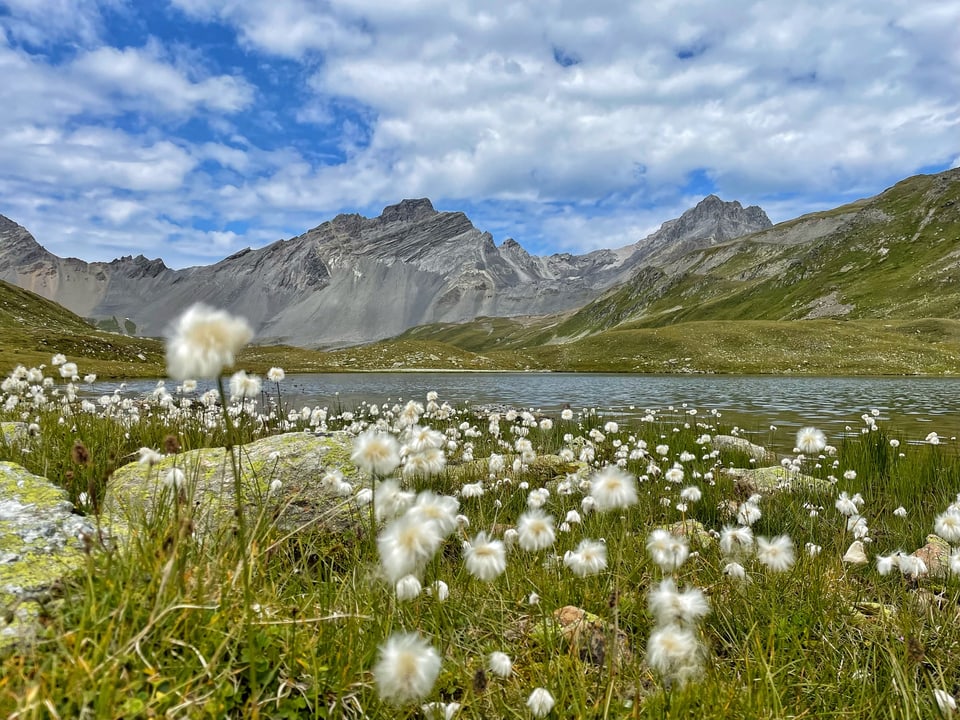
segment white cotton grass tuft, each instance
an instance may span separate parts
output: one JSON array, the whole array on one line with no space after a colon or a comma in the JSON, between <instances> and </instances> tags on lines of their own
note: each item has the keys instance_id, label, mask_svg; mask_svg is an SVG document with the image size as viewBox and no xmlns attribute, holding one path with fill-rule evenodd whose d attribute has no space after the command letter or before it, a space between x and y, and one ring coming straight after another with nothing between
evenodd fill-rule
<instances>
[{"instance_id":1,"label":"white cotton grass tuft","mask_svg":"<svg viewBox=\"0 0 960 720\"><path fill-rule=\"evenodd\" d=\"M518 534L517 541L521 549L532 552L548 548L553 545L555 538L554 518L544 513L540 510L530 510L519 517L516 529Z\"/></svg>"},{"instance_id":2,"label":"white cotton grass tuft","mask_svg":"<svg viewBox=\"0 0 960 720\"><path fill-rule=\"evenodd\" d=\"M441 535L445 538L455 531L457 527L457 515L459 508L459 501L455 498L450 496L437 494L432 491L424 490L417 495L413 504L407 513L423 522L431 522L435 523Z\"/></svg>"},{"instance_id":3,"label":"white cotton grass tuft","mask_svg":"<svg viewBox=\"0 0 960 720\"><path fill-rule=\"evenodd\" d=\"M950 509L936 517L934 525L934 530L937 535L951 544L955 544L960 543L960 511L952 509Z\"/></svg>"},{"instance_id":4,"label":"white cotton grass tuft","mask_svg":"<svg viewBox=\"0 0 960 720\"><path fill-rule=\"evenodd\" d=\"M791 539L786 535L781 535L770 539L762 537L756 537L757 551L757 559L770 570L776 572L782 572L788 570L795 562L795 551Z\"/></svg>"},{"instance_id":5,"label":"white cotton grass tuft","mask_svg":"<svg viewBox=\"0 0 960 720\"><path fill-rule=\"evenodd\" d=\"M268 371L266 375L267 379L272 382L277 383L282 382L285 378L285 372L282 368L276 367L271 367Z\"/></svg>"},{"instance_id":6,"label":"white cotton grass tuft","mask_svg":"<svg viewBox=\"0 0 960 720\"><path fill-rule=\"evenodd\" d=\"M957 703L955 699L951 694L944 690L938 688L934 690L934 697L940 711L944 715L951 716L957 709Z\"/></svg>"},{"instance_id":7,"label":"white cotton grass tuft","mask_svg":"<svg viewBox=\"0 0 960 720\"><path fill-rule=\"evenodd\" d=\"M432 522L425 522L414 514L408 513L386 524L377 541L382 568L388 580L394 583L405 575L418 575L440 547L443 537L437 524Z\"/></svg>"},{"instance_id":8,"label":"white cotton grass tuft","mask_svg":"<svg viewBox=\"0 0 960 720\"><path fill-rule=\"evenodd\" d=\"M802 453L809 455L815 455L823 451L826 446L826 436L822 431L814 427L804 427L797 432L796 441L796 448Z\"/></svg>"},{"instance_id":9,"label":"white cotton grass tuft","mask_svg":"<svg viewBox=\"0 0 960 720\"><path fill-rule=\"evenodd\" d=\"M672 535L669 531L662 529L656 529L650 533L646 544L646 548L652 560L666 573L671 573L680 568L689 556L689 547L684 539Z\"/></svg>"},{"instance_id":10,"label":"white cotton grass tuft","mask_svg":"<svg viewBox=\"0 0 960 720\"><path fill-rule=\"evenodd\" d=\"M710 603L700 588L688 588L682 592L678 591L676 584L672 579L668 578L661 581L659 585L648 594L648 606L656 621L660 625L668 625L691 626L699 622L710 613Z\"/></svg>"},{"instance_id":11,"label":"white cotton grass tuft","mask_svg":"<svg viewBox=\"0 0 960 720\"><path fill-rule=\"evenodd\" d=\"M614 465L608 465L599 472L592 478L590 495L594 498L593 508L599 511L603 511L627 508L637 502L637 496L636 481L634 476Z\"/></svg>"},{"instance_id":12,"label":"white cotton grass tuft","mask_svg":"<svg viewBox=\"0 0 960 720\"><path fill-rule=\"evenodd\" d=\"M577 576L582 578L602 572L607 566L607 549L605 543L596 540L584 539L579 544L575 551L567 551L564 556L564 564Z\"/></svg>"},{"instance_id":13,"label":"white cotton grass tuft","mask_svg":"<svg viewBox=\"0 0 960 720\"><path fill-rule=\"evenodd\" d=\"M225 311L212 308L202 304L195 304L189 308L175 321L166 343L166 353L167 371L170 377L178 380L212 378L218 377L224 368L234 365L236 355L253 337L253 330L245 319L231 315Z\"/></svg>"},{"instance_id":14,"label":"white cotton grass tuft","mask_svg":"<svg viewBox=\"0 0 960 720\"><path fill-rule=\"evenodd\" d=\"M502 574L506 568L506 552L503 542L489 538L485 532L481 532L470 542L465 544L465 565L470 574L483 581L490 582Z\"/></svg>"},{"instance_id":15,"label":"white cotton grass tuft","mask_svg":"<svg viewBox=\"0 0 960 720\"><path fill-rule=\"evenodd\" d=\"M555 700L549 691L542 687L538 687L533 690L529 696L526 703L534 718L540 718L546 717L551 711L555 704Z\"/></svg>"},{"instance_id":16,"label":"white cotton grass tuft","mask_svg":"<svg viewBox=\"0 0 960 720\"><path fill-rule=\"evenodd\" d=\"M380 698L389 703L398 705L417 701L428 695L432 689L440 672L441 660L436 650L424 639L414 633L401 633L391 636L380 648L380 658L373 670L375 680Z\"/></svg>"},{"instance_id":17,"label":"white cotton grass tuft","mask_svg":"<svg viewBox=\"0 0 960 720\"><path fill-rule=\"evenodd\" d=\"M452 720L457 714L461 707L460 703L454 702L447 703L439 702L433 702L427 704L421 705L421 710L427 720Z\"/></svg>"},{"instance_id":18,"label":"white cotton grass tuft","mask_svg":"<svg viewBox=\"0 0 960 720\"><path fill-rule=\"evenodd\" d=\"M356 438L351 459L358 467L369 475L383 477L390 475L400 464L400 444L392 434L371 428Z\"/></svg>"},{"instance_id":19,"label":"white cotton grass tuft","mask_svg":"<svg viewBox=\"0 0 960 720\"><path fill-rule=\"evenodd\" d=\"M670 624L655 628L647 644L647 664L660 675L668 686L677 685L682 686L699 677L702 673L704 654L702 646L693 629Z\"/></svg>"},{"instance_id":20,"label":"white cotton grass tuft","mask_svg":"<svg viewBox=\"0 0 960 720\"><path fill-rule=\"evenodd\" d=\"M720 533L720 547L725 557L738 557L748 553L752 549L754 542L754 537L752 529L747 526L741 526L737 527L725 526Z\"/></svg>"},{"instance_id":21,"label":"white cotton grass tuft","mask_svg":"<svg viewBox=\"0 0 960 720\"><path fill-rule=\"evenodd\" d=\"M398 600L402 602L413 600L421 594L422 590L422 585L419 579L414 575L406 575L398 580L395 585L395 593Z\"/></svg>"},{"instance_id":22,"label":"white cotton grass tuft","mask_svg":"<svg viewBox=\"0 0 960 720\"><path fill-rule=\"evenodd\" d=\"M512 672L512 660L506 653L499 651L493 651L488 657L488 667L491 673L502 678L507 678L511 676Z\"/></svg>"},{"instance_id":23,"label":"white cotton grass tuft","mask_svg":"<svg viewBox=\"0 0 960 720\"><path fill-rule=\"evenodd\" d=\"M380 521L393 519L405 513L414 501L414 492L403 490L398 480L388 479L378 483L374 497L374 505L376 518Z\"/></svg>"}]
</instances>

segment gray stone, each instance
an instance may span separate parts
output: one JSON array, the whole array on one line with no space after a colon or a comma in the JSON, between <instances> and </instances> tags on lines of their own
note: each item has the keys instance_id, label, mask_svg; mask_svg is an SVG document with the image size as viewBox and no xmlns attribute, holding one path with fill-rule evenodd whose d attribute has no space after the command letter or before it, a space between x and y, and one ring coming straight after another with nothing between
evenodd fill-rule
<instances>
[{"instance_id":1,"label":"gray stone","mask_svg":"<svg viewBox=\"0 0 960 720\"><path fill-rule=\"evenodd\" d=\"M4 610L0 623L0 646L33 639L39 631L36 619L39 610L38 599L42 600L64 575L83 567L85 539L95 537L98 529L91 519L76 515L65 491L44 478L32 474L21 466L10 462L0 462L0 579L0 605Z\"/></svg>"},{"instance_id":2,"label":"gray stone","mask_svg":"<svg viewBox=\"0 0 960 720\"><path fill-rule=\"evenodd\" d=\"M292 530L322 521L325 525L342 527L358 516L351 500L333 496L321 487L321 479L327 470L340 469L347 480L356 480L357 470L350 459L353 439L347 432L318 437L308 433L289 433L264 438L236 448L240 462L242 487L247 517L253 519L265 508L281 530ZM231 457L223 447L194 450L167 457L152 467L133 462L120 468L110 477L104 501L104 513L132 522L151 513L158 502L174 502L174 492L164 480L169 470L178 466L187 478L182 498L191 503L195 530L202 533L231 525L236 508L235 487ZM282 484L278 492L270 493L270 486L276 479Z\"/></svg>"},{"instance_id":3,"label":"gray stone","mask_svg":"<svg viewBox=\"0 0 960 720\"><path fill-rule=\"evenodd\" d=\"M780 466L767 467L750 469L736 468L727 468L720 471L725 475L734 478L739 491L745 494L757 493L803 491L830 492L833 487L829 481L800 473L791 472Z\"/></svg>"},{"instance_id":4,"label":"gray stone","mask_svg":"<svg viewBox=\"0 0 960 720\"><path fill-rule=\"evenodd\" d=\"M728 435L715 435L712 439L712 444L714 448L721 450L731 450L744 453L755 459L759 462L775 462L777 459L776 454L759 445L755 444L744 438Z\"/></svg>"},{"instance_id":5,"label":"gray stone","mask_svg":"<svg viewBox=\"0 0 960 720\"><path fill-rule=\"evenodd\" d=\"M28 440L29 433L27 424L22 422L2 422L0 425L0 434L2 434L2 442L8 444L21 444Z\"/></svg>"}]
</instances>

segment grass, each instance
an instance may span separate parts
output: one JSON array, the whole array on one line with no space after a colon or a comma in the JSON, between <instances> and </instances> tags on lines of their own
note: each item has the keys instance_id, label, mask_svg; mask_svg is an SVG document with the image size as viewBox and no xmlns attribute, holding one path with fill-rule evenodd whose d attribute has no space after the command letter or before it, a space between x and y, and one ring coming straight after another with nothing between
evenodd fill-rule
<instances>
[{"instance_id":1,"label":"grass","mask_svg":"<svg viewBox=\"0 0 960 720\"><path fill-rule=\"evenodd\" d=\"M584 411L569 419L477 415L466 409L450 410L425 402L418 421L444 433L447 468L436 475L405 480L411 490L457 495L467 483L482 482L484 495L459 498L460 526L422 571L423 584L444 580L451 594L444 602L426 593L402 603L382 576L375 541L384 524L371 529L369 509L356 506L352 533L315 524L300 534L283 533L271 522L277 503L296 503L297 497L266 498L239 535L231 522L203 537L191 533L192 503L162 494L152 511L128 517L129 532L107 546L91 548L84 568L68 577L41 614L47 629L36 646L7 649L0 656L0 712L15 718L203 717L422 717L416 701L394 707L382 699L372 672L385 639L402 630L420 633L442 657L442 671L423 701L458 702L460 718L530 718L525 702L533 688L543 685L557 701L551 717L909 718L939 717L934 690L960 691L960 583L954 576L909 578L839 561L853 537L833 504L839 492L861 493L872 555L923 546L936 518L956 498L960 462L954 445L911 444L895 427L864 425L862 434L830 439L836 449L796 461L805 473L827 481L822 491L773 492L759 499L762 516L752 528L758 536L790 535L798 560L787 572L771 572L754 557L742 557L750 582L735 582L722 572L728 561L714 539L691 540L695 554L673 573L679 587L701 588L711 610L695 631L707 658L688 686L671 686L645 662L647 640L658 623L646 605L648 592L665 575L644 548L651 529L693 518L715 532L734 522L727 509L751 493L722 472L726 466L749 467L746 455L715 451L711 436L727 430L706 416L665 413L614 429L599 412ZM231 431L198 402L184 407L175 394L173 401L147 400L126 408L75 412L62 424L60 407L32 408L26 415L40 430L26 445L0 445L0 458L15 460L63 485L94 513L90 492L101 493L111 470L144 446L172 450L240 443L280 429L282 423L267 401L239 413ZM529 490L548 487L545 509L560 523L573 508L584 515L544 551L509 550L507 571L489 583L468 574L459 544L482 530L501 538L527 508ZM639 480L637 503L619 511L586 513L580 509L586 481L598 467L619 461ZM318 429L293 419L285 429L359 432L370 423L395 429L401 412L363 404L346 415L333 408ZM576 578L561 561L584 538L605 538L610 565L598 575ZM555 611L571 604L596 615L599 631L571 645L555 623ZM523 437L540 457L568 453L572 456L510 469ZM513 673L502 679L486 670L486 656L496 649L512 656ZM485 460L493 452L506 454L507 470L489 478ZM688 484L700 487L703 498L679 510L679 491ZM630 652L612 663L614 628L624 637ZM90 464L77 463L70 450L80 440L90 451ZM679 462L684 482L667 483L665 472ZM814 558L803 549L808 542L822 547ZM5 419L22 419L16 407Z\"/></svg>"}]
</instances>

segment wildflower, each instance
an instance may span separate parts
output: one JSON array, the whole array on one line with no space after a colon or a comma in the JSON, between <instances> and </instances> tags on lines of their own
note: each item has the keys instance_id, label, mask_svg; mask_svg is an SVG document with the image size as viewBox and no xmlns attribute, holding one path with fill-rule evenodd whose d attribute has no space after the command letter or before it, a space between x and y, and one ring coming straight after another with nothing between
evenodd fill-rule
<instances>
[{"instance_id":1,"label":"wildflower","mask_svg":"<svg viewBox=\"0 0 960 720\"><path fill-rule=\"evenodd\" d=\"M408 510L408 514L424 522L434 522L442 537L448 537L457 528L457 512L459 508L459 501L454 497L436 494L428 490L418 494L412 507Z\"/></svg>"},{"instance_id":2,"label":"wildflower","mask_svg":"<svg viewBox=\"0 0 960 720\"><path fill-rule=\"evenodd\" d=\"M737 518L738 522L745 526L750 526L759 520L762 515L761 511L755 503L748 501L741 504L738 509Z\"/></svg>"},{"instance_id":3,"label":"wildflower","mask_svg":"<svg viewBox=\"0 0 960 720\"><path fill-rule=\"evenodd\" d=\"M904 506L899 506L893 511L893 515L901 518L907 516L907 511Z\"/></svg>"},{"instance_id":4,"label":"wildflower","mask_svg":"<svg viewBox=\"0 0 960 720\"><path fill-rule=\"evenodd\" d=\"M439 674L441 663L440 654L416 633L392 635L380 649L380 659L374 668L373 672L381 699L396 704L401 704L421 699L431 691Z\"/></svg>"},{"instance_id":5,"label":"wildflower","mask_svg":"<svg viewBox=\"0 0 960 720\"><path fill-rule=\"evenodd\" d=\"M844 490L839 496L835 503L835 506L838 512L848 517L855 516L858 512L858 508L854 498L852 498Z\"/></svg>"},{"instance_id":6,"label":"wildflower","mask_svg":"<svg viewBox=\"0 0 960 720\"><path fill-rule=\"evenodd\" d=\"M65 354L60 354L58 353L53 356L51 360L51 365L55 367L60 366L67 362Z\"/></svg>"},{"instance_id":7,"label":"wildflower","mask_svg":"<svg viewBox=\"0 0 960 720\"><path fill-rule=\"evenodd\" d=\"M555 701L549 691L542 687L538 687L531 692L526 704L535 718L542 718L549 714L554 706Z\"/></svg>"},{"instance_id":8,"label":"wildflower","mask_svg":"<svg viewBox=\"0 0 960 720\"><path fill-rule=\"evenodd\" d=\"M797 432L796 441L796 446L799 451L805 454L811 455L815 455L821 452L826 446L826 435L820 430L813 427L804 427Z\"/></svg>"},{"instance_id":9,"label":"wildflower","mask_svg":"<svg viewBox=\"0 0 960 720\"><path fill-rule=\"evenodd\" d=\"M951 715L957 710L957 704L954 697L944 690L937 688L934 691L934 697L940 711L945 715Z\"/></svg>"},{"instance_id":10,"label":"wildflower","mask_svg":"<svg viewBox=\"0 0 960 720\"><path fill-rule=\"evenodd\" d=\"M650 591L648 598L648 605L658 624L663 625L675 624L684 625L694 625L706 616L710 610L709 603L702 591L697 588L689 588L683 592L679 592L673 580L669 578L661 581L658 587Z\"/></svg>"},{"instance_id":11,"label":"wildflower","mask_svg":"<svg viewBox=\"0 0 960 720\"><path fill-rule=\"evenodd\" d=\"M388 479L377 484L374 500L375 513L378 520L388 520L403 514L414 500L414 493L402 489L398 481L393 479Z\"/></svg>"},{"instance_id":12,"label":"wildflower","mask_svg":"<svg viewBox=\"0 0 960 720\"><path fill-rule=\"evenodd\" d=\"M809 557L814 558L818 556L822 550L822 546L816 544L808 541L805 545L805 549L807 552Z\"/></svg>"},{"instance_id":13,"label":"wildflower","mask_svg":"<svg viewBox=\"0 0 960 720\"><path fill-rule=\"evenodd\" d=\"M442 449L430 447L420 452L408 454L403 469L404 476L408 477L412 476L427 477L440 473L446 465L446 457ZM464 455L464 461L467 462L466 453Z\"/></svg>"},{"instance_id":14,"label":"wildflower","mask_svg":"<svg viewBox=\"0 0 960 720\"><path fill-rule=\"evenodd\" d=\"M565 421L569 421L573 419L573 412L570 408L566 408L561 411L561 419Z\"/></svg>"},{"instance_id":15,"label":"wildflower","mask_svg":"<svg viewBox=\"0 0 960 720\"><path fill-rule=\"evenodd\" d=\"M282 489L283 485L282 481L279 479L274 479L270 484L268 494L272 496L279 494Z\"/></svg>"},{"instance_id":16,"label":"wildflower","mask_svg":"<svg viewBox=\"0 0 960 720\"><path fill-rule=\"evenodd\" d=\"M785 571L793 565L795 559L794 548L788 535L782 535L771 539L763 537L757 537L757 559L775 573Z\"/></svg>"},{"instance_id":17,"label":"wildflower","mask_svg":"<svg viewBox=\"0 0 960 720\"><path fill-rule=\"evenodd\" d=\"M183 488L186 482L185 474L180 468L174 467L167 471L164 476L163 484L175 490L179 490Z\"/></svg>"},{"instance_id":18,"label":"wildflower","mask_svg":"<svg viewBox=\"0 0 960 720\"><path fill-rule=\"evenodd\" d=\"M951 553L949 558L949 562L950 572L953 574L960 574L960 548L954 548Z\"/></svg>"},{"instance_id":19,"label":"wildflower","mask_svg":"<svg viewBox=\"0 0 960 720\"><path fill-rule=\"evenodd\" d=\"M279 383L285 379L285 371L278 367L271 367L267 373L267 378L272 382Z\"/></svg>"},{"instance_id":20,"label":"wildflower","mask_svg":"<svg viewBox=\"0 0 960 720\"><path fill-rule=\"evenodd\" d=\"M76 377L78 374L78 366L72 362L67 362L60 367L59 372L62 378L70 379Z\"/></svg>"},{"instance_id":21,"label":"wildflower","mask_svg":"<svg viewBox=\"0 0 960 720\"><path fill-rule=\"evenodd\" d=\"M216 378L225 367L234 364L235 354L253 338L253 331L245 319L232 316L227 312L211 308L202 304L194 304L176 321L166 345L167 369L170 376L179 380L190 378Z\"/></svg>"},{"instance_id":22,"label":"wildflower","mask_svg":"<svg viewBox=\"0 0 960 720\"><path fill-rule=\"evenodd\" d=\"M933 431L925 437L925 442L931 445L940 445L940 439L937 432Z\"/></svg>"},{"instance_id":23,"label":"wildflower","mask_svg":"<svg viewBox=\"0 0 960 720\"><path fill-rule=\"evenodd\" d=\"M629 507L637 502L637 496L636 483L634 477L617 467L608 465L593 477L590 495L594 498L594 507L599 511L604 511Z\"/></svg>"},{"instance_id":24,"label":"wildflower","mask_svg":"<svg viewBox=\"0 0 960 720\"><path fill-rule=\"evenodd\" d=\"M540 596L535 592L531 592L528 596L527 600L529 605L534 606L538 605L540 601Z\"/></svg>"},{"instance_id":25,"label":"wildflower","mask_svg":"<svg viewBox=\"0 0 960 720\"><path fill-rule=\"evenodd\" d=\"M465 562L468 572L481 580L489 582L493 580L504 572L506 568L506 551L503 543L498 540L490 540L485 532L480 532L465 548Z\"/></svg>"},{"instance_id":26,"label":"wildflower","mask_svg":"<svg viewBox=\"0 0 960 720\"><path fill-rule=\"evenodd\" d=\"M388 433L371 429L356 438L351 459L358 467L370 475L386 476L393 472L400 464L399 444L394 436Z\"/></svg>"},{"instance_id":27,"label":"wildflower","mask_svg":"<svg viewBox=\"0 0 960 720\"><path fill-rule=\"evenodd\" d=\"M689 547L683 539L674 536L666 530L658 529L651 532L646 543L646 549L655 563L660 567L663 572L673 572L683 564L689 555Z\"/></svg>"},{"instance_id":28,"label":"wildflower","mask_svg":"<svg viewBox=\"0 0 960 720\"><path fill-rule=\"evenodd\" d=\"M427 720L452 720L459 711L461 707L460 703L454 702L447 703L439 702L433 702L421 706L421 710Z\"/></svg>"},{"instance_id":29,"label":"wildflower","mask_svg":"<svg viewBox=\"0 0 960 720\"><path fill-rule=\"evenodd\" d=\"M555 542L554 517L545 514L539 510L531 510L520 516L517 523L518 543L522 549L529 551L535 551L547 548Z\"/></svg>"},{"instance_id":30,"label":"wildflower","mask_svg":"<svg viewBox=\"0 0 960 720\"><path fill-rule=\"evenodd\" d=\"M902 555L898 557L898 565L903 575L912 578L916 578L922 575L926 575L928 571L926 564L922 559L914 555Z\"/></svg>"},{"instance_id":31,"label":"wildflower","mask_svg":"<svg viewBox=\"0 0 960 720\"><path fill-rule=\"evenodd\" d=\"M690 486L685 488L681 491L680 496L682 499L692 503L697 502L702 498L702 494L699 488L695 486Z\"/></svg>"},{"instance_id":32,"label":"wildflower","mask_svg":"<svg viewBox=\"0 0 960 720\"><path fill-rule=\"evenodd\" d=\"M408 513L391 522L383 529L377 541L382 566L389 580L395 582L405 575L416 573L434 556L443 539L437 524L432 522L423 522L421 518L413 514Z\"/></svg>"},{"instance_id":33,"label":"wildflower","mask_svg":"<svg viewBox=\"0 0 960 720\"><path fill-rule=\"evenodd\" d=\"M754 538L753 533L750 527L741 526L736 528L727 526L722 529L720 536L720 547L725 556L736 556L749 550L753 546Z\"/></svg>"},{"instance_id":34,"label":"wildflower","mask_svg":"<svg viewBox=\"0 0 960 720\"><path fill-rule=\"evenodd\" d=\"M566 551L564 558L564 563L577 577L585 577L599 573L607 567L607 551L605 543L584 538L579 544L576 551Z\"/></svg>"},{"instance_id":35,"label":"wildflower","mask_svg":"<svg viewBox=\"0 0 960 720\"><path fill-rule=\"evenodd\" d=\"M395 590L397 599L402 602L412 600L419 596L422 590L422 586L420 580L414 575L405 575L395 583Z\"/></svg>"},{"instance_id":36,"label":"wildflower","mask_svg":"<svg viewBox=\"0 0 960 720\"><path fill-rule=\"evenodd\" d=\"M877 571L882 575L889 575L895 567L899 567L899 553L895 553L885 556L879 554L876 558L876 563Z\"/></svg>"},{"instance_id":37,"label":"wildflower","mask_svg":"<svg viewBox=\"0 0 960 720\"><path fill-rule=\"evenodd\" d=\"M949 543L954 544L960 542L960 511L949 510L937 516L934 526L935 533Z\"/></svg>"},{"instance_id":38,"label":"wildflower","mask_svg":"<svg viewBox=\"0 0 960 720\"><path fill-rule=\"evenodd\" d=\"M481 497L485 492L481 482L469 483L463 485L460 491L461 498L474 498Z\"/></svg>"},{"instance_id":39,"label":"wildflower","mask_svg":"<svg viewBox=\"0 0 960 720\"><path fill-rule=\"evenodd\" d=\"M657 629L651 634L647 648L647 661L651 668L660 673L668 683L676 683L682 686L700 674L702 659L702 648L692 629L670 624Z\"/></svg>"},{"instance_id":40,"label":"wildflower","mask_svg":"<svg viewBox=\"0 0 960 720\"><path fill-rule=\"evenodd\" d=\"M509 677L512 672L512 660L505 652L495 651L488 656L488 669L495 675L505 678Z\"/></svg>"},{"instance_id":41,"label":"wildflower","mask_svg":"<svg viewBox=\"0 0 960 720\"><path fill-rule=\"evenodd\" d=\"M857 475L856 471L852 469L844 471L843 475L844 479L848 480L852 480L856 479Z\"/></svg>"},{"instance_id":42,"label":"wildflower","mask_svg":"<svg viewBox=\"0 0 960 720\"><path fill-rule=\"evenodd\" d=\"M442 602L448 599L449 595L449 588L448 584L441 580L437 580L427 589L427 593L432 595L434 594L439 602Z\"/></svg>"},{"instance_id":43,"label":"wildflower","mask_svg":"<svg viewBox=\"0 0 960 720\"><path fill-rule=\"evenodd\" d=\"M684 471L682 467L675 465L664 474L664 479L671 483L678 484L683 482L684 476Z\"/></svg>"},{"instance_id":44,"label":"wildflower","mask_svg":"<svg viewBox=\"0 0 960 720\"><path fill-rule=\"evenodd\" d=\"M742 580L746 579L746 572L744 567L740 563L734 562L730 562L725 565L722 572L729 577L736 580Z\"/></svg>"}]
</instances>

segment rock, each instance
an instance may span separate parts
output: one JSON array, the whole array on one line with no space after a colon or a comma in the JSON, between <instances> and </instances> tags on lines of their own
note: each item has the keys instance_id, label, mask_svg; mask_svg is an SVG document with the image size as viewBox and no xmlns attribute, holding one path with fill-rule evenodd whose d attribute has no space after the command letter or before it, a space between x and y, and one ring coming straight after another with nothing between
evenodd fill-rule
<instances>
[{"instance_id":1,"label":"rock","mask_svg":"<svg viewBox=\"0 0 960 720\"><path fill-rule=\"evenodd\" d=\"M612 635L612 630L608 622L596 615L576 606L569 605L556 610L551 618L544 623L538 623L533 629L534 638L542 640L551 635L559 637L567 642L572 652L583 661L602 666L608 657L608 645ZM633 656L626 633L620 629L617 634L618 663L630 662Z\"/></svg>"},{"instance_id":2,"label":"rock","mask_svg":"<svg viewBox=\"0 0 960 720\"><path fill-rule=\"evenodd\" d=\"M854 540L845 553L842 558L842 562L847 564L858 565L866 564L868 561L862 541L858 540Z\"/></svg>"},{"instance_id":3,"label":"rock","mask_svg":"<svg viewBox=\"0 0 960 720\"><path fill-rule=\"evenodd\" d=\"M926 544L911 554L922 560L926 566L928 575L935 577L944 577L950 574L950 556L952 548L945 540L934 534L929 534L926 538Z\"/></svg>"},{"instance_id":4,"label":"rock","mask_svg":"<svg viewBox=\"0 0 960 720\"><path fill-rule=\"evenodd\" d=\"M676 537L685 537L694 549L698 547L703 548L713 544L716 540L705 527L702 523L692 518L687 518L689 519L678 521L664 528Z\"/></svg>"},{"instance_id":5,"label":"rock","mask_svg":"<svg viewBox=\"0 0 960 720\"><path fill-rule=\"evenodd\" d=\"M353 437L345 432L320 437L307 433L288 433L264 438L236 448L240 458L242 483L248 519L254 517L266 506L271 507L274 521L281 530L293 530L322 521L325 526L343 528L356 522L355 507L349 498L336 497L320 486L326 470L340 469L347 480L356 480L358 470L350 460ZM150 510L161 496L172 493L163 481L166 473L175 466L181 468L186 476L185 496L192 500L195 511L193 521L198 532L204 533L232 522L236 507L231 459L224 448L207 448L169 456L151 468L135 462L119 468L109 480L103 506L105 514L132 517ZM278 479L281 484L279 491L271 494L270 485Z\"/></svg>"},{"instance_id":6,"label":"rock","mask_svg":"<svg viewBox=\"0 0 960 720\"><path fill-rule=\"evenodd\" d=\"M735 479L737 490L746 496L753 493L805 491L828 492L833 488L829 481L798 473L788 471L780 465L753 469L733 468L722 469L722 473Z\"/></svg>"},{"instance_id":7,"label":"rock","mask_svg":"<svg viewBox=\"0 0 960 720\"><path fill-rule=\"evenodd\" d=\"M777 458L776 454L759 445L755 444L744 438L728 435L716 435L712 437L712 443L713 447L722 451L728 450L745 453L759 462L767 463L772 462L776 462Z\"/></svg>"},{"instance_id":8,"label":"rock","mask_svg":"<svg viewBox=\"0 0 960 720\"><path fill-rule=\"evenodd\" d=\"M2 441L6 444L19 444L25 442L29 437L29 433L27 424L22 422L2 422L0 425L0 433L2 433Z\"/></svg>"},{"instance_id":9,"label":"rock","mask_svg":"<svg viewBox=\"0 0 960 720\"><path fill-rule=\"evenodd\" d=\"M0 462L0 606L5 611L0 619L0 647L19 641L30 642L41 630L37 620L42 604L65 575L82 567L84 562L85 538L96 537L97 529L93 521L75 514L66 492L42 477L34 475L21 466L10 462Z\"/></svg>"}]
</instances>

